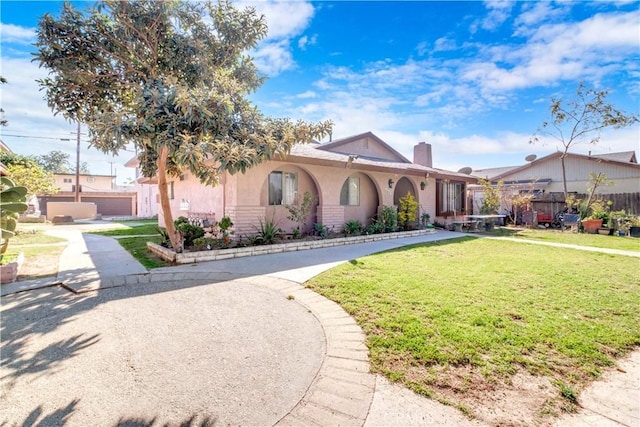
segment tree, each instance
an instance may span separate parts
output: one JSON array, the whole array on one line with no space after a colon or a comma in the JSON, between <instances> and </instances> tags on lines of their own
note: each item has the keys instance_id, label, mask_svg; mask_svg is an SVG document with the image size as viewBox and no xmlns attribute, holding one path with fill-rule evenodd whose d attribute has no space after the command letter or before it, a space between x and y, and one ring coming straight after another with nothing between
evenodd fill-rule
<instances>
[{"instance_id":1,"label":"tree","mask_svg":"<svg viewBox=\"0 0 640 427\"><path fill-rule=\"evenodd\" d=\"M53 150L46 154L35 157L36 161L47 171L54 173L67 174L75 172L75 167L70 163L70 154L57 150ZM80 173L85 174L90 174L87 162L81 162L80 167Z\"/></svg>"},{"instance_id":2,"label":"tree","mask_svg":"<svg viewBox=\"0 0 640 427\"><path fill-rule=\"evenodd\" d=\"M70 161L69 162L70 154L55 150L43 155L37 156L36 155L36 159L41 166L47 171L54 173L71 173L72 169Z\"/></svg>"},{"instance_id":3,"label":"tree","mask_svg":"<svg viewBox=\"0 0 640 427\"><path fill-rule=\"evenodd\" d=\"M565 160L570 149L576 145L586 143L595 144L599 141L601 130L608 128L622 128L638 122L638 118L616 109L607 101L608 91L604 90L599 91L592 88L588 88L581 82L577 89L575 98L567 101L560 99L552 98L550 108L551 121L545 121L531 140L530 143L538 142L540 136L547 135L560 142L564 148L560 157L563 177L563 186L565 201L568 196Z\"/></svg>"},{"instance_id":4,"label":"tree","mask_svg":"<svg viewBox=\"0 0 640 427\"><path fill-rule=\"evenodd\" d=\"M106 153L116 154L130 143L136 147L143 176L157 176L162 210L173 248L180 252L181 246L174 227L169 202L167 176L179 176L183 170L189 170L204 184L215 185L220 174L241 172L276 155L287 155L294 143L307 142L325 135L331 130L331 122L313 123L266 117L245 98L264 83L246 52L267 34L264 16L257 16L254 8L236 9L227 1L221 0L218 4L174 1L124 1L108 0L98 4L85 16L66 3L58 20L46 14L39 23L36 60L50 71L49 77L39 80L51 108L68 119L87 123L91 144Z\"/></svg>"},{"instance_id":5,"label":"tree","mask_svg":"<svg viewBox=\"0 0 640 427\"><path fill-rule=\"evenodd\" d=\"M0 162L7 166L7 171L8 175L17 186L23 186L28 189L27 200L31 197L40 194L56 194L59 190L55 185L55 181L52 174L44 169L34 158L13 153L7 152L0 152Z\"/></svg>"},{"instance_id":6,"label":"tree","mask_svg":"<svg viewBox=\"0 0 640 427\"><path fill-rule=\"evenodd\" d=\"M480 214L496 214L500 208L501 204L501 195L504 183L502 180L498 181L494 186L490 180L486 179L479 178L479 182L482 188L484 198L483 203L480 209Z\"/></svg>"}]
</instances>

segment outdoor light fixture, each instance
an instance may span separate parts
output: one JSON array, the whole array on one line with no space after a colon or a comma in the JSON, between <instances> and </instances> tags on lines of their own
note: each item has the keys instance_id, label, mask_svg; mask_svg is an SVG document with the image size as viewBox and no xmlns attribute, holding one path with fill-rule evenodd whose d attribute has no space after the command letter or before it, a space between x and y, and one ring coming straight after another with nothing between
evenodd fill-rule
<instances>
[{"instance_id":1,"label":"outdoor light fixture","mask_svg":"<svg viewBox=\"0 0 640 427\"><path fill-rule=\"evenodd\" d=\"M420 185L421 190L424 190L426 188L426 184L425 182L421 182Z\"/></svg>"},{"instance_id":2,"label":"outdoor light fixture","mask_svg":"<svg viewBox=\"0 0 640 427\"><path fill-rule=\"evenodd\" d=\"M388 184L389 188L393 188L394 183L393 179L390 178L388 181Z\"/></svg>"}]
</instances>

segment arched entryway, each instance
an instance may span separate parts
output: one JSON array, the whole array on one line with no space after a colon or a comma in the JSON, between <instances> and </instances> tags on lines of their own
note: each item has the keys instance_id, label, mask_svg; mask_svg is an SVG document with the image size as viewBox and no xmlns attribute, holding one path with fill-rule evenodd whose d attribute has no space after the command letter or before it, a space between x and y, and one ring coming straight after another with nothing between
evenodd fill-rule
<instances>
[{"instance_id":1,"label":"arched entryway","mask_svg":"<svg viewBox=\"0 0 640 427\"><path fill-rule=\"evenodd\" d=\"M394 205L398 206L400 198L405 197L409 193L417 200L416 194L416 190L413 184L410 180L405 177L401 177L398 181L395 186L394 191Z\"/></svg>"}]
</instances>

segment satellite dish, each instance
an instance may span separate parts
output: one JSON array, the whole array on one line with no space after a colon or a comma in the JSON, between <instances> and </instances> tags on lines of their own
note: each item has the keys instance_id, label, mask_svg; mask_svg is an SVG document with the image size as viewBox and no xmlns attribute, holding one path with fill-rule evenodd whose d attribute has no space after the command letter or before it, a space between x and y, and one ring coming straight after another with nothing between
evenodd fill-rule
<instances>
[{"instance_id":1,"label":"satellite dish","mask_svg":"<svg viewBox=\"0 0 640 427\"><path fill-rule=\"evenodd\" d=\"M467 174L467 175L471 174L472 170L472 168L470 167L464 167L460 169L459 168L458 173Z\"/></svg>"},{"instance_id":2,"label":"satellite dish","mask_svg":"<svg viewBox=\"0 0 640 427\"><path fill-rule=\"evenodd\" d=\"M531 154L525 157L525 161L530 162L534 161L535 159L536 161L537 156L535 154Z\"/></svg>"}]
</instances>

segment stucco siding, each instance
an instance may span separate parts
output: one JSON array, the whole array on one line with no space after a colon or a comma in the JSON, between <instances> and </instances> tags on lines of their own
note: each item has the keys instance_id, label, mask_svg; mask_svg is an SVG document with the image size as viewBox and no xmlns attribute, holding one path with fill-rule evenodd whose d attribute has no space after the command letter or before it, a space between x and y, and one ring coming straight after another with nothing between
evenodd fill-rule
<instances>
[{"instance_id":1,"label":"stucco siding","mask_svg":"<svg viewBox=\"0 0 640 427\"><path fill-rule=\"evenodd\" d=\"M404 161L373 138L369 137L365 137L360 139L344 144L331 151L347 154L364 156L372 158L383 159L393 161Z\"/></svg>"}]
</instances>

